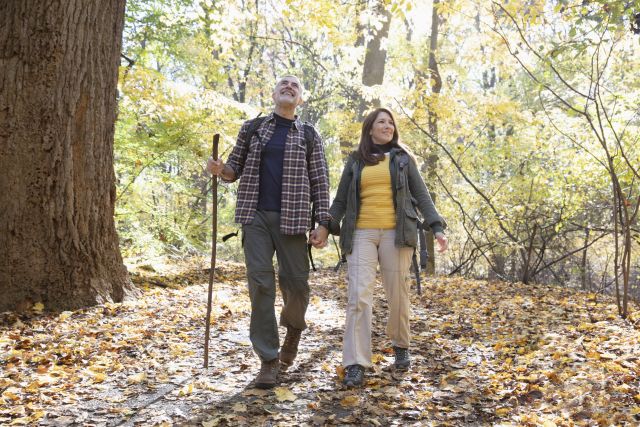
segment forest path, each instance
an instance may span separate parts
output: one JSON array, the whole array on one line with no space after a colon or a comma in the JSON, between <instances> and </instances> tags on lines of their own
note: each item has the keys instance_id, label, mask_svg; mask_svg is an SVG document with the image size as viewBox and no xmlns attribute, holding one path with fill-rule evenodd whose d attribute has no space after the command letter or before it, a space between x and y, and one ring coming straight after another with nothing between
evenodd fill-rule
<instances>
[{"instance_id":1,"label":"forest path","mask_svg":"<svg viewBox=\"0 0 640 427\"><path fill-rule=\"evenodd\" d=\"M346 288L343 271L322 270L311 274L312 295L307 316L309 327L304 333L296 363L281 375L279 387L265 391L251 388L260 365L248 342L249 308L244 265L220 261L214 286L209 369L202 368L208 272L202 262L185 267L137 266L133 278L145 294L140 299L122 304L109 304L78 311L52 314L33 312L24 314L2 313L0 320L0 423L19 425L85 425L104 426L171 425L495 425L633 425L640 422L640 335L638 322L619 320L612 302L600 296L554 287L491 282L452 278L432 278L423 283L423 296L412 293L412 369L403 375L391 369L393 356L384 332L386 309L380 284L376 284L374 318L374 365L361 389L345 389L341 384L341 350Z\"/></svg>"}]
</instances>

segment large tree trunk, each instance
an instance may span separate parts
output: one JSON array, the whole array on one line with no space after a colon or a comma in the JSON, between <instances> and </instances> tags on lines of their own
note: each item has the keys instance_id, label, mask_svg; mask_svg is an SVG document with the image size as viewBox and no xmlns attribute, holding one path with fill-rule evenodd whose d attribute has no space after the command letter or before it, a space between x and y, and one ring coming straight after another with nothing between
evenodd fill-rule
<instances>
[{"instance_id":1,"label":"large tree trunk","mask_svg":"<svg viewBox=\"0 0 640 427\"><path fill-rule=\"evenodd\" d=\"M135 292L121 258L113 217L115 196L113 157L114 124L116 116L116 89L124 16L125 0L75 0L44 2L33 0L5 0L0 3L0 171L0 311L11 310L41 301L47 309L69 309L107 301L119 301Z\"/></svg>"}]
</instances>

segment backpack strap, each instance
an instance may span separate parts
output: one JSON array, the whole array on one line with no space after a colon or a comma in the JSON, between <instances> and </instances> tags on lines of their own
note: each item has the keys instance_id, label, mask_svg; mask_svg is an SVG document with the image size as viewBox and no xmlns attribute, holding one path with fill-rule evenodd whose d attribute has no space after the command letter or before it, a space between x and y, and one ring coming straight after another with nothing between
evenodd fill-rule
<instances>
[{"instance_id":1,"label":"backpack strap","mask_svg":"<svg viewBox=\"0 0 640 427\"><path fill-rule=\"evenodd\" d=\"M429 256L424 227L427 226L423 223L418 220L418 232L419 242L420 252L419 250L420 258L420 266L421 270L427 269L427 264Z\"/></svg>"},{"instance_id":2,"label":"backpack strap","mask_svg":"<svg viewBox=\"0 0 640 427\"><path fill-rule=\"evenodd\" d=\"M314 144L315 134L313 126L307 122L303 123L304 132L305 146L306 150L307 166L310 162L311 154L315 148L313 144Z\"/></svg>"},{"instance_id":3,"label":"backpack strap","mask_svg":"<svg viewBox=\"0 0 640 427\"><path fill-rule=\"evenodd\" d=\"M416 283L416 287L418 295L421 295L421 286L420 269L418 265L418 263L416 253L416 248L413 248L412 259L412 266L415 276Z\"/></svg>"},{"instance_id":4,"label":"backpack strap","mask_svg":"<svg viewBox=\"0 0 640 427\"><path fill-rule=\"evenodd\" d=\"M311 154L315 147L314 146L315 134L313 126L307 122L303 122L303 126L305 145L307 168L307 172L310 164ZM312 253L312 246L309 242L307 245L308 252L308 256L312 270L317 271L313 258ZM310 230L314 230L315 220L314 222L316 208L315 203L312 203L312 208L310 214Z\"/></svg>"},{"instance_id":5,"label":"backpack strap","mask_svg":"<svg viewBox=\"0 0 640 427\"><path fill-rule=\"evenodd\" d=\"M262 117L261 116L261 112L258 116L253 119L252 118L249 122L249 126L245 137L245 143L247 147L247 149L250 144L251 139L258 129L262 124L266 118L266 116ZM258 137L259 139L259 134Z\"/></svg>"}]
</instances>

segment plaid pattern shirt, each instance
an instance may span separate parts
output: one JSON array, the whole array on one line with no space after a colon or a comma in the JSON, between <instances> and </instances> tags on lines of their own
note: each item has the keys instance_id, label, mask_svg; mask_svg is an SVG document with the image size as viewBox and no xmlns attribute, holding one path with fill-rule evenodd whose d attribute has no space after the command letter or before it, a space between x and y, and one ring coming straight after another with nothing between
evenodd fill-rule
<instances>
[{"instance_id":1,"label":"plaid pattern shirt","mask_svg":"<svg viewBox=\"0 0 640 427\"><path fill-rule=\"evenodd\" d=\"M305 136L303 123L297 116L286 138L283 167L281 205L280 230L282 234L288 235L305 234L310 228L310 201L315 205L315 221L329 221L329 187L328 170L321 138L315 130L308 166L307 160ZM272 137L276 126L274 113L270 113L263 121L248 144L245 140L249 125L248 121L243 124L238 135L236 143L226 163L235 173L236 179L240 178L235 215L235 222L242 224L250 224L254 218L258 202L261 149Z\"/></svg>"}]
</instances>

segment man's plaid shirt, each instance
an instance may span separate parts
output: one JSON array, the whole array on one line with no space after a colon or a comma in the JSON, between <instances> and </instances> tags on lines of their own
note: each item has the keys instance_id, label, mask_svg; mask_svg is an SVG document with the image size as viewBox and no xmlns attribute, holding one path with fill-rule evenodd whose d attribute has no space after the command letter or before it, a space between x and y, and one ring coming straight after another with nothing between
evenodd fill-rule
<instances>
[{"instance_id":1,"label":"man's plaid shirt","mask_svg":"<svg viewBox=\"0 0 640 427\"><path fill-rule=\"evenodd\" d=\"M305 234L310 228L310 201L314 202L316 222L329 221L329 189L328 170L321 138L314 129L314 141L309 146L312 151L307 162L305 135L303 123L297 116L286 138L283 166L280 227L281 233L288 235ZM235 222L242 224L250 224L253 220L258 202L260 161L262 147L269 142L275 130L275 119L272 112L263 121L248 145L245 140L249 125L248 121L242 125L235 145L226 163L235 171L236 179L240 177L235 215Z\"/></svg>"}]
</instances>

